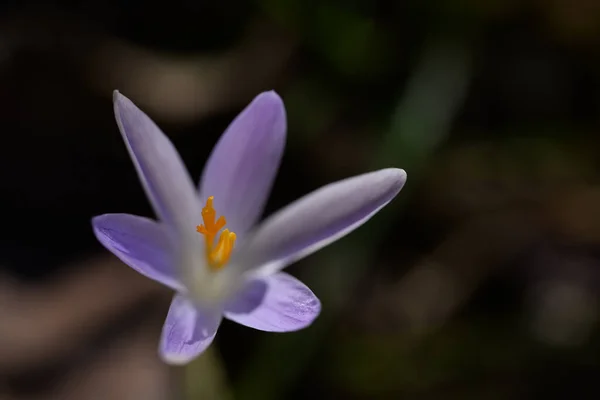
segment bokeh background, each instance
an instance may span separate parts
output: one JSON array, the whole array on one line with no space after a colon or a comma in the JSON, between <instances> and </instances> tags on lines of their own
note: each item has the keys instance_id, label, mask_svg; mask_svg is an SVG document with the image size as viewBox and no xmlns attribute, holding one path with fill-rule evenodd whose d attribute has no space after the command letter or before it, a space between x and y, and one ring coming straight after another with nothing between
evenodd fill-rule
<instances>
[{"instance_id":1,"label":"bokeh background","mask_svg":"<svg viewBox=\"0 0 600 400\"><path fill-rule=\"evenodd\" d=\"M600 117L600 2L593 0L442 0L438 1L302 0L213 1L173 0L167 2L89 0L76 2L3 2L0 6L0 209L0 399L185 399L599 399L600 345L598 322L600 299L600 174L598 156ZM276 89L286 102L289 122L287 150L266 213L326 183L369 170L392 166L406 169L409 181L397 199L360 230L288 269L306 282L323 301L323 313L316 323L304 331L284 335L258 332L225 321L211 350L186 368L170 368L159 361L155 351L171 293L121 264L94 240L89 221L94 214L124 212L153 216L113 120L111 90L118 89L151 115L174 141L194 176L198 176L212 147L230 120L261 90Z\"/></svg>"}]
</instances>

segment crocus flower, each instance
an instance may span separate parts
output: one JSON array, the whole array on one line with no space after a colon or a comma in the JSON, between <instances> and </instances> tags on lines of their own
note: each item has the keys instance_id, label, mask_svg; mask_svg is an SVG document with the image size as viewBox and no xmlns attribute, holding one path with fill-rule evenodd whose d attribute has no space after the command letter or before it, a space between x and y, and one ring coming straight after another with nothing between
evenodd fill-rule
<instances>
[{"instance_id":1,"label":"crocus flower","mask_svg":"<svg viewBox=\"0 0 600 400\"><path fill-rule=\"evenodd\" d=\"M105 214L92 219L95 236L110 251L136 271L176 291L167 316L158 351L165 362L180 364L188 362L205 350L213 340L223 317L254 329L275 332L295 331L310 325L320 312L320 301L308 287L282 270L287 265L310 254L345 235L365 222L397 195L407 177L403 170L390 168L368 173L327 185L284 208L257 225L280 163L286 136L286 115L282 99L273 91L259 94L227 128L209 157L198 190L194 185L176 149L154 122L128 99L115 90L113 99L116 121L142 184L159 220L126 214Z\"/></svg>"}]
</instances>

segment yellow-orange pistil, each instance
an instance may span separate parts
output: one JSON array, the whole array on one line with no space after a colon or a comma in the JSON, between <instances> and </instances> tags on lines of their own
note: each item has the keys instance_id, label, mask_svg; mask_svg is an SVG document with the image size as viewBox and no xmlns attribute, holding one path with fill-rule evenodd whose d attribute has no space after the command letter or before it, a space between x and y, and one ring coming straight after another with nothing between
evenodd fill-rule
<instances>
[{"instance_id":1,"label":"yellow-orange pistil","mask_svg":"<svg viewBox=\"0 0 600 400\"><path fill-rule=\"evenodd\" d=\"M213 207L214 195L207 199L206 204L202 211L203 224L197 226L197 232L201 233L205 237L206 247L206 256L210 267L214 270L219 270L228 262L236 240L236 234L226 229L222 231L216 244L215 239L220 231L226 224L226 220L224 216L220 216L215 222L216 212Z\"/></svg>"}]
</instances>

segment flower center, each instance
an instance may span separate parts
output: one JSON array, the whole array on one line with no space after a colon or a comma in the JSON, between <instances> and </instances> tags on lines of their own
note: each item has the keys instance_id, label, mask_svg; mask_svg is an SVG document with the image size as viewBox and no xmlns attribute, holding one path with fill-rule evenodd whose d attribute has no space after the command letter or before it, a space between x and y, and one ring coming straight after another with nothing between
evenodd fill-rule
<instances>
[{"instance_id":1,"label":"flower center","mask_svg":"<svg viewBox=\"0 0 600 400\"><path fill-rule=\"evenodd\" d=\"M236 234L226 229L222 231L216 244L215 240L219 232L226 224L226 220L224 216L220 216L215 222L216 212L213 206L214 195L207 199L206 204L202 211L203 224L197 226L197 232L205 236L206 248L206 256L210 267L214 270L219 270L225 266L229 259L236 239Z\"/></svg>"}]
</instances>

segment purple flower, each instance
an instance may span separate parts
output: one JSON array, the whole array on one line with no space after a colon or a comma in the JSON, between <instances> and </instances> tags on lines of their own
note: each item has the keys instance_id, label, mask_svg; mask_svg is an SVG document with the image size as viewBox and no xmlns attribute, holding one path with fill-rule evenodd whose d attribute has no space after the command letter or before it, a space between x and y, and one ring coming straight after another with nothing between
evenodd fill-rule
<instances>
[{"instance_id":1,"label":"purple flower","mask_svg":"<svg viewBox=\"0 0 600 400\"><path fill-rule=\"evenodd\" d=\"M281 271L284 267L342 237L365 222L396 196L405 182L406 173L399 169L383 169L330 184L289 205L257 225L280 163L285 141L286 117L282 99L273 91L259 94L229 126L214 149L205 167L198 191L172 143L152 121L127 98L115 91L113 100L117 123L146 193L160 221L127 214L105 214L92 219L95 236L109 250L136 271L167 286L176 291L162 333L160 353L165 362L180 364L188 362L205 350L213 340L223 317L256 329L275 332L295 331L310 325L320 312L320 302L308 287L293 277Z\"/></svg>"}]
</instances>

